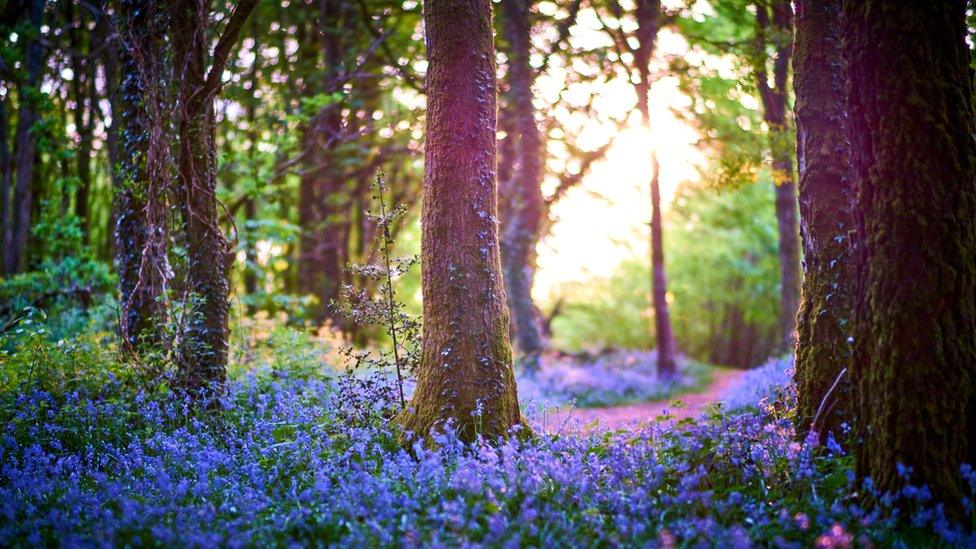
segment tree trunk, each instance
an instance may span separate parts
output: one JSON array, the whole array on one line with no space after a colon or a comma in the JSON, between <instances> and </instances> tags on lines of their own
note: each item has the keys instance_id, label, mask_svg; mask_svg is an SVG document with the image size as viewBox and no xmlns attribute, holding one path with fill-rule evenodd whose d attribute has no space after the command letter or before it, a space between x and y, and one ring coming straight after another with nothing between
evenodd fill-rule
<instances>
[{"instance_id":1,"label":"tree trunk","mask_svg":"<svg viewBox=\"0 0 976 549\"><path fill-rule=\"evenodd\" d=\"M650 183L652 214L651 224L652 302L654 310L658 376L665 378L673 377L676 373L676 347L666 295L666 274L663 250L663 221L660 202L659 167L656 150L651 152L654 173ZM648 101L652 82L650 71L650 61L656 48L656 40L659 30L659 20L661 5L660 0L638 0L635 11L638 27L636 33L638 45L634 55L638 78L636 83L637 107L645 127L650 128L651 124Z\"/></svg>"},{"instance_id":2,"label":"tree trunk","mask_svg":"<svg viewBox=\"0 0 976 549\"><path fill-rule=\"evenodd\" d=\"M423 5L429 66L426 77L427 121L422 217L423 348L415 395L400 419L406 429L421 437L447 426L449 419L462 439L471 440L479 433L487 438L506 437L513 427L524 425L519 408L508 333L509 319L500 267L496 213L496 85L490 0L429 0Z\"/></svg>"},{"instance_id":3,"label":"tree trunk","mask_svg":"<svg viewBox=\"0 0 976 549\"><path fill-rule=\"evenodd\" d=\"M166 228L163 218L166 211L163 194L170 184L168 171L159 168L167 163L158 158L160 149L165 149L169 142L159 123L161 117L160 94L165 92L168 79L161 67L164 56L162 40L164 15L153 9L142 9L132 2L120 2L116 7L120 30L117 50L117 60L121 74L117 97L112 98L113 123L110 133L122 137L117 144L119 161L113 177L115 261L119 278L120 310L119 334L122 341L121 349L124 354L137 356L141 351L161 342L159 326L165 321L165 308L160 301L170 270L166 254Z\"/></svg>"},{"instance_id":4,"label":"tree trunk","mask_svg":"<svg viewBox=\"0 0 976 549\"><path fill-rule=\"evenodd\" d=\"M186 286L195 303L186 327L178 358L182 385L193 394L207 394L225 382L228 356L229 277L233 257L232 249L218 225L216 187L215 115L212 101L219 91L221 74L225 60L215 57L208 73L208 40L204 31L208 22L209 11L205 0L179 0L171 5L173 19L170 34L179 81L177 119L179 142L178 175L187 259ZM236 41L241 26L257 0L249 0L236 5L215 51L226 41L228 50Z\"/></svg>"},{"instance_id":5,"label":"tree trunk","mask_svg":"<svg viewBox=\"0 0 976 549\"><path fill-rule=\"evenodd\" d=\"M91 158L94 127L94 114L95 102L93 97L94 79L94 59L85 55L91 52L90 39L87 47L83 44L82 29L87 30L86 19L83 9L78 15L78 26L74 25L75 15L70 2L66 4L68 21L72 23L69 32L70 56L73 75L71 87L75 102L73 118L79 140L75 153L76 169L78 176L78 184L75 194L75 214L79 218L86 241L88 232L88 204L92 178L91 165Z\"/></svg>"},{"instance_id":6,"label":"tree trunk","mask_svg":"<svg viewBox=\"0 0 976 549\"><path fill-rule=\"evenodd\" d=\"M514 141L516 148L515 171L502 188L501 221L501 257L508 304L511 312L516 344L522 366L529 373L539 369L539 355L543 348L543 338L531 292L534 279L536 248L545 214L544 200L541 189L543 152L542 138L536 123L532 89L534 77L530 61L531 45L530 0L503 0L502 4L505 36L510 46L508 82L512 121L511 127L517 135Z\"/></svg>"},{"instance_id":7,"label":"tree trunk","mask_svg":"<svg viewBox=\"0 0 976 549\"><path fill-rule=\"evenodd\" d=\"M256 183L260 176L259 166L257 160L257 152L259 141L259 132L257 122L257 110L260 99L256 95L260 83L259 78L259 71L262 60L261 55L261 37L256 18L252 18L250 26L251 36L253 41L252 50L255 54L249 77L250 85L246 114L248 149L248 160L250 164L252 178ZM253 296L258 291L258 257L256 243L257 232L253 225L257 220L257 205L255 197L249 194L244 197L243 207L245 220L244 239L245 263L243 273L244 289L247 296ZM254 314L256 308L253 302L249 302L247 308L249 314Z\"/></svg>"},{"instance_id":8,"label":"tree trunk","mask_svg":"<svg viewBox=\"0 0 976 549\"><path fill-rule=\"evenodd\" d=\"M799 188L800 219L804 254L803 298L797 320L795 375L798 391L797 432L801 440L812 427L823 437L832 432L839 435L841 422L852 422L850 375L844 371L850 359L850 278L851 184L853 180L846 114L846 70L841 49L840 0L803 1L797 3L794 68L795 108L798 128Z\"/></svg>"},{"instance_id":9,"label":"tree trunk","mask_svg":"<svg viewBox=\"0 0 976 549\"><path fill-rule=\"evenodd\" d=\"M27 267L27 248L31 225L31 218L36 147L32 129L37 119L35 100L32 96L37 93L44 61L44 47L41 42L40 32L45 4L44 0L33 0L30 6L28 16L33 36L29 37L24 60L25 80L19 85L18 100L18 116L15 139L15 159L16 179L12 212L10 244L5 250L6 274L22 273Z\"/></svg>"},{"instance_id":10,"label":"tree trunk","mask_svg":"<svg viewBox=\"0 0 976 549\"><path fill-rule=\"evenodd\" d=\"M0 99L0 245L0 249L4 250L4 254L0 254L0 276L6 276L6 270L5 251L12 246L11 237L11 185L13 174L13 165L9 137L9 120L7 110L9 94Z\"/></svg>"},{"instance_id":11,"label":"tree trunk","mask_svg":"<svg viewBox=\"0 0 976 549\"><path fill-rule=\"evenodd\" d=\"M92 34L93 41L92 50L101 52L100 57L105 76L104 85L104 96L107 100L108 117L97 96L98 91L93 87L92 107L103 122L112 119L111 125L106 124L105 146L110 180L110 189L120 189L119 173L117 167L120 160L119 145L119 127L118 114L123 108L119 99L118 50L119 37L112 37L110 32L111 26L110 15L106 12L108 0L101 0L97 3L96 26ZM116 220L113 195L113 205L107 217L106 239L103 245L103 257L112 258L115 253L113 234Z\"/></svg>"},{"instance_id":12,"label":"tree trunk","mask_svg":"<svg viewBox=\"0 0 976 549\"><path fill-rule=\"evenodd\" d=\"M658 376L664 378L672 378L677 374L675 342L671 323L669 307L666 298L666 279L663 246L663 235L659 179L660 168L656 153L652 155L654 174L651 183L652 213L651 226L652 272L652 293L657 341L657 368Z\"/></svg>"},{"instance_id":13,"label":"tree trunk","mask_svg":"<svg viewBox=\"0 0 976 549\"><path fill-rule=\"evenodd\" d=\"M892 3L873 0L844 0L844 52L849 65L849 110L856 180L854 267L854 353L852 369L858 400L858 431L864 442L856 458L858 475L871 477L881 491L897 489L903 482L898 473L898 464L913 467L912 485L928 485L934 498L957 512L969 486L963 486L959 465L976 462L976 236L976 152L973 97L964 0L942 3Z\"/></svg>"},{"instance_id":14,"label":"tree trunk","mask_svg":"<svg viewBox=\"0 0 976 549\"><path fill-rule=\"evenodd\" d=\"M763 106L764 119L768 126L776 200L775 204L779 237L779 255L781 275L780 340L777 349L781 354L792 350L795 339L794 324L800 301L801 281L801 254L796 186L793 170L793 155L786 115L788 109L786 88L792 45L792 8L789 0L775 0L772 4L772 23L770 24L769 7L762 3L756 5L760 54L765 56L766 38L769 34L776 44L776 56L773 63L773 87L768 86L765 60L757 72L757 81Z\"/></svg>"},{"instance_id":15,"label":"tree trunk","mask_svg":"<svg viewBox=\"0 0 976 549\"><path fill-rule=\"evenodd\" d=\"M319 301L312 319L319 325L328 321L335 327L342 328L342 316L333 304L339 300L348 252L349 193L339 175L335 155L336 146L340 143L343 121L340 104L328 104L308 122L304 136L305 171L301 181L302 202L299 207L299 224L302 230L300 247L298 281L301 292L316 296ZM325 68L320 78L324 83L308 92L336 93L346 54L343 38L355 31L347 27L351 24L350 4L339 0L320 0L317 27L321 42L310 41L304 51L312 52L308 59L318 59L318 52L323 50Z\"/></svg>"}]
</instances>

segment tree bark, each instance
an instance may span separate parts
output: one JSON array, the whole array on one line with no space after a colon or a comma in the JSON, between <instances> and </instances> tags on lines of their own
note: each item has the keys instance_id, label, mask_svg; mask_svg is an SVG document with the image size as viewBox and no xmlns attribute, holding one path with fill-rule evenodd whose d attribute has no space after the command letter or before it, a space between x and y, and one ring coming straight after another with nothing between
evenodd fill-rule
<instances>
[{"instance_id":1,"label":"tree bark","mask_svg":"<svg viewBox=\"0 0 976 549\"><path fill-rule=\"evenodd\" d=\"M75 101L75 106L72 113L77 134L79 139L75 154L76 169L78 176L78 184L75 194L75 214L79 218L86 241L88 232L88 204L92 179L91 158L93 144L95 100L93 90L95 83L94 59L90 58L91 46L91 38L84 44L82 29L87 30L84 9L78 13L78 25L74 24L75 14L70 2L65 4L70 28L68 32L71 51L70 55L73 78L71 88Z\"/></svg>"},{"instance_id":2,"label":"tree bark","mask_svg":"<svg viewBox=\"0 0 976 549\"><path fill-rule=\"evenodd\" d=\"M107 126L105 141L111 189L120 189L118 165L120 160L120 137L118 115L122 109L119 93L119 83L118 37L110 37L111 20L106 10L108 0L99 0L96 27L93 35L97 40L93 48L101 51L101 60L105 76L104 93L108 101L108 112L112 114L108 118L98 100L93 100L93 108L97 110L102 120L112 119L111 125ZM113 198L113 205L107 217L107 237L104 247L104 257L111 258L116 254L115 246L114 229L116 222L116 212Z\"/></svg>"},{"instance_id":3,"label":"tree bark","mask_svg":"<svg viewBox=\"0 0 976 549\"><path fill-rule=\"evenodd\" d=\"M858 432L864 443L857 455L857 474L871 477L880 491L900 488L899 463L914 468L911 483L930 487L934 500L944 502L952 511L961 511L960 499L970 491L959 473L960 464L976 462L976 241L976 151L972 75L966 38L966 1L960 0L943 3L892 3L873 0L844 0L845 29L843 47L849 66L849 110L856 180L854 267L854 352L852 370L858 397Z\"/></svg>"},{"instance_id":4,"label":"tree bark","mask_svg":"<svg viewBox=\"0 0 976 549\"><path fill-rule=\"evenodd\" d=\"M15 138L15 166L16 172L10 236L10 245L5 248L6 274L16 274L24 271L27 265L27 248L31 225L31 218L36 147L34 138L31 134L33 127L37 120L36 101L33 95L39 93L40 78L44 62L44 47L41 42L40 29L42 23L45 4L44 0L33 0L29 8L28 17L33 34L29 39L26 49L24 62L25 80L19 84L18 101L18 117Z\"/></svg>"},{"instance_id":5,"label":"tree bark","mask_svg":"<svg viewBox=\"0 0 976 549\"><path fill-rule=\"evenodd\" d=\"M675 355L676 348L670 316L670 312L666 297L667 288L663 247L663 229L659 181L660 166L655 152L652 156L654 173L651 183L652 214L651 225L652 300L655 313L656 344L657 350L657 372L659 377L666 378L671 378L677 375L677 368Z\"/></svg>"},{"instance_id":6,"label":"tree bark","mask_svg":"<svg viewBox=\"0 0 976 549\"><path fill-rule=\"evenodd\" d=\"M117 97L112 98L113 127L110 132L122 138L117 142L119 161L113 177L115 261L119 278L120 312L119 332L123 354L133 356L161 342L159 326L165 321L165 306L160 302L170 271L166 253L167 230L164 220L166 209L164 194L170 183L168 171L160 168L167 163L159 158L159 151L167 149L169 141L159 122L162 116L161 95L167 93L168 77L162 68L165 58L163 38L165 16L157 10L145 8L133 1L122 1L115 6L119 30L117 61L121 74Z\"/></svg>"},{"instance_id":7,"label":"tree bark","mask_svg":"<svg viewBox=\"0 0 976 549\"><path fill-rule=\"evenodd\" d=\"M534 76L530 61L531 48L530 23L531 0L502 0L503 29L510 47L508 84L512 118L513 142L516 148L513 176L502 180L500 209L501 217L501 257L508 305L512 315L512 324L521 365L528 373L539 370L539 358L544 342L538 315L531 293L534 279L536 248L546 210L541 188L543 153L542 137L536 122L532 88Z\"/></svg>"},{"instance_id":8,"label":"tree bark","mask_svg":"<svg viewBox=\"0 0 976 549\"><path fill-rule=\"evenodd\" d=\"M256 0L248 0L237 4L215 49L211 68L207 71L209 42L204 31L208 23L209 5L205 0L178 0L171 5L172 15L170 34L179 86L177 94L177 124L179 141L178 179L180 191L183 227L187 250L186 288L195 301L184 333L178 358L182 386L193 394L205 395L225 382L228 356L229 278L233 257L230 245L220 229L217 216L216 181L215 118L213 101L220 88L220 78L226 58Z\"/></svg>"},{"instance_id":9,"label":"tree bark","mask_svg":"<svg viewBox=\"0 0 976 549\"><path fill-rule=\"evenodd\" d=\"M4 252L0 257L0 276L7 275L6 269L5 252L12 246L11 219L11 186L13 174L13 165L9 137L9 120L7 110L7 103L9 94L0 100L0 243Z\"/></svg>"},{"instance_id":10,"label":"tree bark","mask_svg":"<svg viewBox=\"0 0 976 549\"><path fill-rule=\"evenodd\" d=\"M776 198L775 205L778 224L780 268L781 272L780 339L778 350L783 353L792 350L795 342L795 318L799 307L801 288L801 253L796 185L793 169L793 156L787 118L787 82L792 45L793 17L791 3L787 0L775 0L771 6L772 17L770 23L770 6L764 3L756 3L758 49L763 61L756 74L762 102L764 119L769 129L770 149ZM771 36L775 44L776 55L773 61L773 87L769 86L765 64L767 35Z\"/></svg>"},{"instance_id":11,"label":"tree bark","mask_svg":"<svg viewBox=\"0 0 976 549\"><path fill-rule=\"evenodd\" d=\"M676 376L676 347L667 299L666 272L663 249L663 220L660 201L659 165L656 152L652 150L651 154L654 173L650 182L651 205L652 207L650 244L651 252L651 277L652 303L654 310L658 376L665 378ZM660 29L659 20L661 5L660 0L639 0L636 5L635 14L638 26L636 33L638 45L634 55L637 78L636 84L637 102L636 106L645 127L650 128L651 124L648 101L652 82L650 71L650 61L656 48L656 40Z\"/></svg>"},{"instance_id":12,"label":"tree bark","mask_svg":"<svg viewBox=\"0 0 976 549\"><path fill-rule=\"evenodd\" d=\"M802 300L797 320L795 375L798 390L797 433L802 440L812 427L823 439L831 431L839 436L842 422L853 423L851 415L851 388L849 372L845 372L851 356L850 333L850 232L853 228L851 211L853 168L851 164L846 105L846 70L841 47L841 0L803 1L797 3L794 55L794 85L796 100L800 219L804 256L804 272Z\"/></svg>"},{"instance_id":13,"label":"tree bark","mask_svg":"<svg viewBox=\"0 0 976 549\"><path fill-rule=\"evenodd\" d=\"M479 434L491 439L507 436L513 427L524 425L519 408L508 333L509 319L500 267L496 213L496 83L490 0L429 0L423 5L429 67L426 78L427 102L427 125L422 215L423 335L422 356L415 395L399 419L407 431L422 436L451 425L462 439L471 440Z\"/></svg>"}]
</instances>

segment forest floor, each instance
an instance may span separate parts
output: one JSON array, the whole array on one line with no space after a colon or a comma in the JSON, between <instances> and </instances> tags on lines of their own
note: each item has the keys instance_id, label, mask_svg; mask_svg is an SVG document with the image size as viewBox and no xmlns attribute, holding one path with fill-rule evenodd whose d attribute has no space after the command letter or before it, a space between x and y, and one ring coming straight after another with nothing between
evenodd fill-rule
<instances>
[{"instance_id":1,"label":"forest floor","mask_svg":"<svg viewBox=\"0 0 976 549\"><path fill-rule=\"evenodd\" d=\"M634 428L651 422L663 415L676 419L695 418L704 413L709 405L718 401L725 390L735 384L746 372L745 370L727 369L723 368L714 370L710 384L700 391L683 394L675 398L627 405L589 408L565 408L549 413L541 427L544 432L559 433L577 432L582 433L610 431L628 428Z\"/></svg>"}]
</instances>

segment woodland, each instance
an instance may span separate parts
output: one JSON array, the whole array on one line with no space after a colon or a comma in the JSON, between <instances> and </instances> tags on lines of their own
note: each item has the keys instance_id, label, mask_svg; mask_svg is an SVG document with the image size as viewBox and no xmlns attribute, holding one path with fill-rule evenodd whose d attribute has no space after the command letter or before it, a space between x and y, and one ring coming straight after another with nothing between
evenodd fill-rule
<instances>
[{"instance_id":1,"label":"woodland","mask_svg":"<svg viewBox=\"0 0 976 549\"><path fill-rule=\"evenodd\" d=\"M976 547L976 10L969 1L774 0L0 0L0 546L697 547Z\"/></svg>"}]
</instances>

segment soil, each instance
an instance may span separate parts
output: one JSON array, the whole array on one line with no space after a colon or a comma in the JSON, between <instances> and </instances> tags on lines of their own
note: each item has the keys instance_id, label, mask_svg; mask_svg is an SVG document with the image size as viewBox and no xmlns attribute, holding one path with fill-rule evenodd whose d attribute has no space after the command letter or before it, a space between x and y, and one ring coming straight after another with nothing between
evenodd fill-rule
<instances>
[{"instance_id":1,"label":"soil","mask_svg":"<svg viewBox=\"0 0 976 549\"><path fill-rule=\"evenodd\" d=\"M714 372L710 385L703 391L679 395L671 399L630 405L595 408L574 408L558 410L547 414L545 418L537 421L536 429L548 433L589 432L604 432L637 427L650 422L663 415L668 415L676 419L694 418L704 413L708 405L717 401L724 390L734 384L746 372L742 370L719 369ZM679 400L681 405L675 405Z\"/></svg>"}]
</instances>

